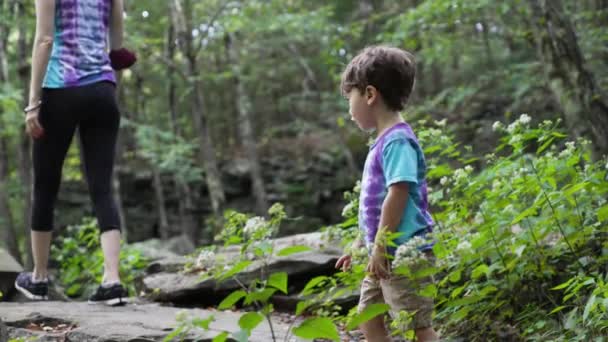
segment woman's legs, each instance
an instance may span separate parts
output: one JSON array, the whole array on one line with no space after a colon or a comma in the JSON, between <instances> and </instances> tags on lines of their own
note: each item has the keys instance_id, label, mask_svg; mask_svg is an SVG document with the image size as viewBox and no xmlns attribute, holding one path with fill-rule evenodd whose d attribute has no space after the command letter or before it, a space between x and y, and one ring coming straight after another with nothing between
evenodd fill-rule
<instances>
[{"instance_id":1,"label":"woman's legs","mask_svg":"<svg viewBox=\"0 0 608 342\"><path fill-rule=\"evenodd\" d=\"M33 279L35 281L45 281L48 277L48 263L52 233L53 232L44 232L31 230L31 245L34 262Z\"/></svg>"},{"instance_id":2,"label":"woman's legs","mask_svg":"<svg viewBox=\"0 0 608 342\"><path fill-rule=\"evenodd\" d=\"M104 256L104 268L103 283L116 283L120 282L119 269L120 244L121 240L121 234L119 230L114 229L114 230L107 231L101 235L101 244Z\"/></svg>"},{"instance_id":3,"label":"woman's legs","mask_svg":"<svg viewBox=\"0 0 608 342\"><path fill-rule=\"evenodd\" d=\"M112 194L112 181L116 144L120 120L120 115L115 96L115 85L105 82L92 85L87 97L86 107L80 110L86 114L81 121L79 127L83 160L90 194L101 231L101 243L104 256L104 283L112 283L119 282L119 262L121 234L120 229L120 222L117 207Z\"/></svg>"},{"instance_id":4,"label":"woman's legs","mask_svg":"<svg viewBox=\"0 0 608 342\"><path fill-rule=\"evenodd\" d=\"M43 102L40 112L40 121L45 130L45 135L41 138L34 140L32 153L34 173L33 196L33 203L31 217L31 244L34 261L34 280L43 280L47 278L47 269L53 226L53 217L56 198L60 187L62 167L73 136L77 122L74 117L68 114L74 109L74 102L69 98L64 90L43 90Z\"/></svg>"}]
</instances>

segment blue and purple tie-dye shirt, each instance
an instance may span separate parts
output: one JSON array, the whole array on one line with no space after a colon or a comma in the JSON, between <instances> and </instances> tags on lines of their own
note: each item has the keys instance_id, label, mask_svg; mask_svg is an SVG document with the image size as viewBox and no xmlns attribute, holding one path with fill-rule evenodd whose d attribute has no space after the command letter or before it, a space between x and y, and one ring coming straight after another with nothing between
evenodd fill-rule
<instances>
[{"instance_id":1,"label":"blue and purple tie-dye shirt","mask_svg":"<svg viewBox=\"0 0 608 342\"><path fill-rule=\"evenodd\" d=\"M427 187L425 178L426 168L424 156L417 139L410 126L406 123L399 123L386 131L372 144L366 160L361 185L361 190L359 208L359 225L365 237L366 244L369 249L374 242L379 228L382 206L387 195L389 186L399 182L409 182L409 197L402 218L396 231L401 234L394 242L398 245L402 244L415 235L426 233L432 229L433 221L428 210Z\"/></svg>"},{"instance_id":2,"label":"blue and purple tie-dye shirt","mask_svg":"<svg viewBox=\"0 0 608 342\"><path fill-rule=\"evenodd\" d=\"M101 81L115 82L115 77L110 62L107 50L108 27L112 5L112 0L57 0L55 11L55 30L53 47L43 84L43 88L62 88L85 85Z\"/></svg>"}]
</instances>

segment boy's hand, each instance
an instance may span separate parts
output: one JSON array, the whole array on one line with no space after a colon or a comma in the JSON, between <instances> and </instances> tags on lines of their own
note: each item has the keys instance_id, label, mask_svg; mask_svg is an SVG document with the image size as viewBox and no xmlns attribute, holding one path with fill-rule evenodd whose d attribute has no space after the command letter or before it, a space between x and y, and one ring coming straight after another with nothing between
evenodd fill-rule
<instances>
[{"instance_id":1,"label":"boy's hand","mask_svg":"<svg viewBox=\"0 0 608 342\"><path fill-rule=\"evenodd\" d=\"M336 263L335 267L337 268L341 268L342 271L345 272L350 268L352 261L352 256L350 255L342 255L344 256L340 257Z\"/></svg>"},{"instance_id":2,"label":"boy's hand","mask_svg":"<svg viewBox=\"0 0 608 342\"><path fill-rule=\"evenodd\" d=\"M386 257L384 248L374 248L373 252L367 267L367 272L372 274L375 278L380 279L388 279L390 275L388 261Z\"/></svg>"}]
</instances>

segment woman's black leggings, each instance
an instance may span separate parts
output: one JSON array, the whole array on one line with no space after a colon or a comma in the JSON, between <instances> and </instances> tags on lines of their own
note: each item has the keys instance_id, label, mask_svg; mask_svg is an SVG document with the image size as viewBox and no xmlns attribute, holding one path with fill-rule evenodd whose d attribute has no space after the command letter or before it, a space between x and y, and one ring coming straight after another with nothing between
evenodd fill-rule
<instances>
[{"instance_id":1,"label":"woman's black leggings","mask_svg":"<svg viewBox=\"0 0 608 342\"><path fill-rule=\"evenodd\" d=\"M39 120L44 130L44 137L34 140L33 153L34 179L32 218L32 231L52 231L54 208L61 181L64 160L77 126L80 135L83 160L89 190L98 222L102 232L114 229L121 229L117 207L112 195L112 178L116 144L120 120L120 115L116 101L115 84L108 82L101 82L83 86L58 89L43 89Z\"/></svg>"}]
</instances>

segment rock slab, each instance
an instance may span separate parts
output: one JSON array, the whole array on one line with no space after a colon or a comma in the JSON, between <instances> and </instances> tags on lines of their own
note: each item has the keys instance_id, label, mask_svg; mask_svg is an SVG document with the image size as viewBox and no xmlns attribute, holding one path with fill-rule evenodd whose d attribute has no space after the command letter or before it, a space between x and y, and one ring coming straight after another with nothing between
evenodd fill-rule
<instances>
[{"instance_id":1,"label":"rock slab","mask_svg":"<svg viewBox=\"0 0 608 342\"><path fill-rule=\"evenodd\" d=\"M0 319L8 328L9 338L28 337L34 337L33 341L92 342L144 342L161 341L177 326L176 316L181 310L188 317L205 319L212 314L215 318L207 331L199 330L191 331L183 341L210 341L222 331L235 332L239 331L238 321L243 313L232 312L210 311L198 309L181 309L161 306L157 304L132 304L120 307L110 307L79 302L50 302L2 303L0 307ZM252 333L249 340L263 342L272 341L271 332L268 324L264 320ZM63 324L74 327L63 332L48 332L26 329L29 323L50 325ZM273 319L274 330L277 335L283 337L288 329L288 325L277 319Z\"/></svg>"}]
</instances>

